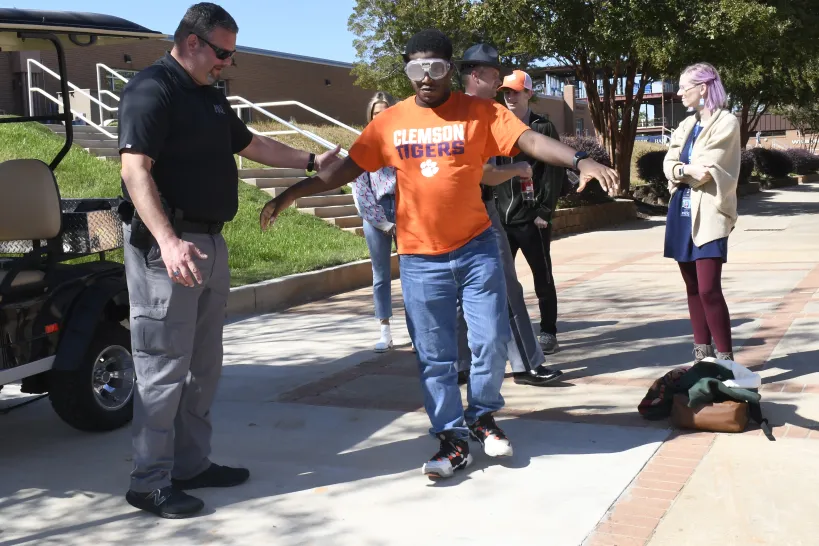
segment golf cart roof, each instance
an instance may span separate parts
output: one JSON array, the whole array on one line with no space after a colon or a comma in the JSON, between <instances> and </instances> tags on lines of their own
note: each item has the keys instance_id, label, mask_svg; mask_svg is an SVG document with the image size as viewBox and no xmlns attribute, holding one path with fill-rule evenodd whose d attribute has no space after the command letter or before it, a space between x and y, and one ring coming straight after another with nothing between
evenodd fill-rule
<instances>
[{"instance_id":1,"label":"golf cart roof","mask_svg":"<svg viewBox=\"0 0 819 546\"><path fill-rule=\"evenodd\" d=\"M42 40L31 37L31 33L50 33L56 35L65 48L107 44L144 39L165 39L169 36L115 16L92 13L61 11L53 11L1 8L0 13L0 52L53 49L54 45L47 40ZM29 37L22 37L19 33L28 33Z\"/></svg>"}]
</instances>

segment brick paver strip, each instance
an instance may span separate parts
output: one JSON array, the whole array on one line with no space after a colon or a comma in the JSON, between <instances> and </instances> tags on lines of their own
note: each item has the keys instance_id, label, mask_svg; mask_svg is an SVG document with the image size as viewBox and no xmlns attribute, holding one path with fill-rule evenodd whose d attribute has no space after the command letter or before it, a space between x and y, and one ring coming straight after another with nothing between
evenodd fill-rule
<instances>
[{"instance_id":1,"label":"brick paver strip","mask_svg":"<svg viewBox=\"0 0 819 546\"><path fill-rule=\"evenodd\" d=\"M628 545L645 546L650 539L659 523L671 507L684 486L713 444L716 434L701 432L677 432L664 442L647 464L615 502L608 512L583 544L587 546L598 546L609 545L624 546Z\"/></svg>"},{"instance_id":2,"label":"brick paver strip","mask_svg":"<svg viewBox=\"0 0 819 546\"><path fill-rule=\"evenodd\" d=\"M758 330L738 353L742 355L743 362L748 368L756 370L763 369L777 345L782 340L793 323L804 310L807 304L811 302L813 294L819 287L819 265L816 265L789 294L785 296L775 310L765 316ZM758 345L753 344L758 341Z\"/></svg>"},{"instance_id":3,"label":"brick paver strip","mask_svg":"<svg viewBox=\"0 0 819 546\"><path fill-rule=\"evenodd\" d=\"M633 254L617 262L605 264L593 270L583 273L577 277L560 283L560 286L556 288L558 293L568 290L578 285L589 281L616 270L621 267L634 264L648 258L656 256L656 252L643 252Z\"/></svg>"}]
</instances>

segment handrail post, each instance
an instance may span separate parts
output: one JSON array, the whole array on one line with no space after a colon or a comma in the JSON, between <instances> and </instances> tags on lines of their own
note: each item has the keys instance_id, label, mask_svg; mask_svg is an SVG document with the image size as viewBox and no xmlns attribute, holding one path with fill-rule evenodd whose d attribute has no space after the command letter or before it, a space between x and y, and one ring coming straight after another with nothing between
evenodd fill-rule
<instances>
[{"instance_id":1,"label":"handrail post","mask_svg":"<svg viewBox=\"0 0 819 546\"><path fill-rule=\"evenodd\" d=\"M102 102L101 86L100 73L100 68L99 63L95 66L96 79L97 83L97 97L100 102L98 105L99 119L99 125L104 126L103 110L101 102Z\"/></svg>"},{"instance_id":2,"label":"handrail post","mask_svg":"<svg viewBox=\"0 0 819 546\"><path fill-rule=\"evenodd\" d=\"M31 63L32 59L30 57L27 61L27 80L29 103L29 116L32 117L34 116L34 108L32 86L32 78Z\"/></svg>"}]
</instances>

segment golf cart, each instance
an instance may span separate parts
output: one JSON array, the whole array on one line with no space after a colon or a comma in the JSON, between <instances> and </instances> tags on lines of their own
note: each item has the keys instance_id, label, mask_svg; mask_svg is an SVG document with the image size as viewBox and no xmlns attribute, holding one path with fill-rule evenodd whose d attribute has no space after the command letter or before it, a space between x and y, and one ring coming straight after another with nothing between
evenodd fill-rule
<instances>
[{"instance_id":1,"label":"golf cart","mask_svg":"<svg viewBox=\"0 0 819 546\"><path fill-rule=\"evenodd\" d=\"M0 123L61 122L65 125L65 143L49 165L37 159L15 159L0 163L0 386L21 381L21 392L48 396L56 413L68 424L83 431L108 431L126 425L132 418L133 393L136 379L130 351L129 305L124 266L105 258L105 253L123 246L122 224L116 210L119 199L62 199L53 173L73 144L72 115L64 49L144 39L159 39L167 36L115 17L85 13L0 9L0 52L56 48L62 95L62 112L40 116L0 117Z\"/></svg>"}]
</instances>

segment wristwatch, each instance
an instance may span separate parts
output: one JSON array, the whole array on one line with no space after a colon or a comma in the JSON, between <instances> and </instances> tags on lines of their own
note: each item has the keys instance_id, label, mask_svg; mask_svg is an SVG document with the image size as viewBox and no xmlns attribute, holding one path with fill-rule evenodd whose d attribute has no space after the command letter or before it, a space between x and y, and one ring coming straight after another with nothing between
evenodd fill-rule
<instances>
[{"instance_id":1,"label":"wristwatch","mask_svg":"<svg viewBox=\"0 0 819 546\"><path fill-rule=\"evenodd\" d=\"M316 157L314 153L310 153L308 159L308 163L306 169L309 172L313 172L315 169L315 161Z\"/></svg>"},{"instance_id":2,"label":"wristwatch","mask_svg":"<svg viewBox=\"0 0 819 546\"><path fill-rule=\"evenodd\" d=\"M583 159L588 158L589 154L585 151L577 151L574 157L573 168L575 170L577 170L578 162Z\"/></svg>"}]
</instances>

